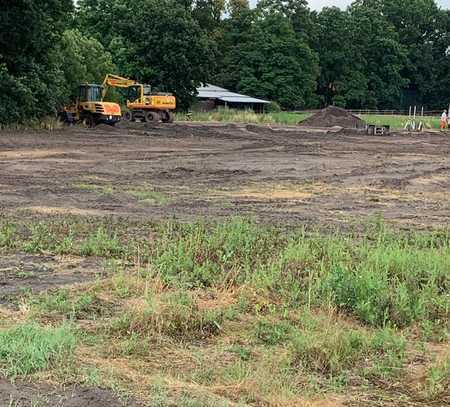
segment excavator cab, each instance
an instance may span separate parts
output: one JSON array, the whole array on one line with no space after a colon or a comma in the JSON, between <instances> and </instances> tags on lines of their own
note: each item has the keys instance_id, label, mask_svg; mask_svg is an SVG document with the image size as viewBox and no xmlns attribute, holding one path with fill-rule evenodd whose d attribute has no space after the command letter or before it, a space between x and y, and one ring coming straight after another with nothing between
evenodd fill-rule
<instances>
[{"instance_id":1,"label":"excavator cab","mask_svg":"<svg viewBox=\"0 0 450 407\"><path fill-rule=\"evenodd\" d=\"M132 85L127 88L126 96L127 94L127 101L133 103L137 103L141 100L143 95L141 93L142 88L141 85Z\"/></svg>"},{"instance_id":2,"label":"excavator cab","mask_svg":"<svg viewBox=\"0 0 450 407\"><path fill-rule=\"evenodd\" d=\"M79 102L101 102L102 100L102 94L103 88L101 85L93 84L84 84L79 86L79 94L78 96Z\"/></svg>"}]
</instances>

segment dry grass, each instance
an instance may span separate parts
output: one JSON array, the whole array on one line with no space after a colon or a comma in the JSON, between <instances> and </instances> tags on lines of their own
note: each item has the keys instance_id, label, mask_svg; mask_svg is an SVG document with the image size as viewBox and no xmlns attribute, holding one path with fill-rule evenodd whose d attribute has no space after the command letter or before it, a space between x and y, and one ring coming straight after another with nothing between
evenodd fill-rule
<instances>
[{"instance_id":1,"label":"dry grass","mask_svg":"<svg viewBox=\"0 0 450 407\"><path fill-rule=\"evenodd\" d=\"M105 259L103 279L37 295L23 295L20 312L2 312L4 324L14 326L17 320L33 320L44 326L70 322L77 333L78 343L73 364L33 376L60 383L79 383L112 388L134 396L150 405L171 406L337 406L355 398L370 398L372 394L360 384L376 387L389 401L393 397L392 389L383 383L400 383L406 400L421 399L430 403L445 396L445 385L448 375L445 358L412 358L414 349L425 340L446 342L442 319L445 314L445 298L433 289L416 291L414 295L426 303L433 292L435 309L415 307L404 282L419 278L426 271L429 280L444 285L446 234L407 236L392 233L381 224L369 224L365 235L340 234L325 236L303 230L292 236L275 228L268 229L244 220L234 220L230 223L217 225L187 225L170 223L157 229L144 229L151 246L147 252L136 227L126 232L102 225L93 231L91 224L72 224L73 245L69 248L75 252L80 248ZM31 231L33 246L48 253L59 248L60 227L67 231L68 223ZM2 244L15 250L20 241L10 239L18 229L9 225L2 230ZM380 285L387 271L397 277L398 291L404 295L391 296L392 286ZM418 380L411 380L412 360L423 373ZM379 299L390 301L390 308L383 309ZM183 274L188 267L192 271L188 276ZM28 239L23 247L31 247Z\"/></svg>"}]
</instances>

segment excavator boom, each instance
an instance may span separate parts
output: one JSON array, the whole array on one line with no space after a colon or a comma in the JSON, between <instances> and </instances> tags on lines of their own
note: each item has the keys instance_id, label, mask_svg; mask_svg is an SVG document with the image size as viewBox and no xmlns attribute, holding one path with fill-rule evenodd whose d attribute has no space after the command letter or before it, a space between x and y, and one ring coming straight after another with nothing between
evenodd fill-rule
<instances>
[{"instance_id":1,"label":"excavator boom","mask_svg":"<svg viewBox=\"0 0 450 407\"><path fill-rule=\"evenodd\" d=\"M104 80L102 85L103 87L103 96L104 98L107 92L108 88L108 87L127 88L131 86L139 84L136 81L111 74L107 74Z\"/></svg>"},{"instance_id":2,"label":"excavator boom","mask_svg":"<svg viewBox=\"0 0 450 407\"><path fill-rule=\"evenodd\" d=\"M172 122L174 118L172 110L176 109L176 98L171 94L163 94L151 93L151 87L148 85L144 85L134 80L111 74L107 74L103 82L103 89L102 94L104 98L109 87L124 88L128 88L128 93L127 106L129 110L124 116L124 120L133 120L137 119L147 121L155 121ZM146 89L149 89L148 94Z\"/></svg>"}]
</instances>

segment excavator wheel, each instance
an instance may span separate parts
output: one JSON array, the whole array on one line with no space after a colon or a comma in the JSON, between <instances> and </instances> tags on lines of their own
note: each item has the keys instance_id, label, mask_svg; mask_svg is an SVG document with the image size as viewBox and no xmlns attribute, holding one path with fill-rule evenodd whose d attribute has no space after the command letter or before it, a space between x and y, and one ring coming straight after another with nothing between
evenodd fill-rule
<instances>
[{"instance_id":1,"label":"excavator wheel","mask_svg":"<svg viewBox=\"0 0 450 407\"><path fill-rule=\"evenodd\" d=\"M130 111L123 113L122 119L125 121L131 121L133 120L133 116L132 112L128 112Z\"/></svg>"},{"instance_id":2,"label":"excavator wheel","mask_svg":"<svg viewBox=\"0 0 450 407\"><path fill-rule=\"evenodd\" d=\"M83 123L86 127L91 128L95 127L96 123L95 117L91 114L88 114L84 117L83 122Z\"/></svg>"},{"instance_id":3,"label":"excavator wheel","mask_svg":"<svg viewBox=\"0 0 450 407\"><path fill-rule=\"evenodd\" d=\"M160 115L156 112L152 111L147 111L149 112L145 113L145 118L146 122L157 122L161 119Z\"/></svg>"},{"instance_id":4,"label":"excavator wheel","mask_svg":"<svg viewBox=\"0 0 450 407\"><path fill-rule=\"evenodd\" d=\"M162 118L162 122L167 123L173 123L174 119L174 114L170 111L163 111L161 114Z\"/></svg>"}]
</instances>

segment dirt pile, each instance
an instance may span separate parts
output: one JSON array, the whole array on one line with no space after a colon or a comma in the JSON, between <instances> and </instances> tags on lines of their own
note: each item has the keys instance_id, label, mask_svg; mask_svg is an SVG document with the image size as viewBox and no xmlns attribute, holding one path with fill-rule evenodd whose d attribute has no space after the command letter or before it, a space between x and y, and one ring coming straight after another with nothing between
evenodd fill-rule
<instances>
[{"instance_id":1,"label":"dirt pile","mask_svg":"<svg viewBox=\"0 0 450 407\"><path fill-rule=\"evenodd\" d=\"M299 123L300 126L317 127L332 127L337 126L346 128L357 129L363 129L366 127L366 123L361 119L355 115L348 112L345 109L334 106L330 106L324 109L323 109L306 119Z\"/></svg>"}]
</instances>

